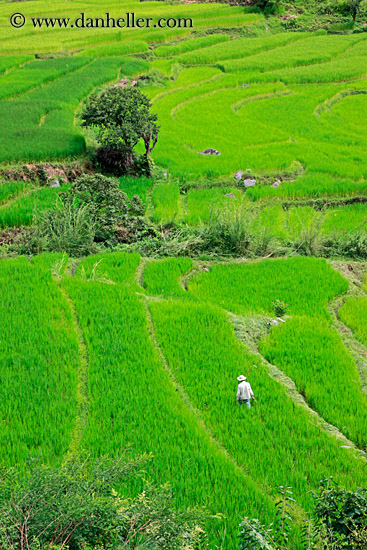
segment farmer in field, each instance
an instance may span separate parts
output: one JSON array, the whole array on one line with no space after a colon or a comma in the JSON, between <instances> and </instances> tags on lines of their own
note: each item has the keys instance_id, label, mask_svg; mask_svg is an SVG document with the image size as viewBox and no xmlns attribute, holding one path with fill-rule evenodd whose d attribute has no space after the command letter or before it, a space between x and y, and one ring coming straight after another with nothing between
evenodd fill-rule
<instances>
[{"instance_id":1,"label":"farmer in field","mask_svg":"<svg viewBox=\"0 0 367 550\"><path fill-rule=\"evenodd\" d=\"M252 397L253 401L255 399L251 386L247 381L246 383L246 377L242 375L241 375L236 379L239 381L236 399L240 405L245 404L246 404L249 409L251 407L251 403L250 401Z\"/></svg>"}]
</instances>

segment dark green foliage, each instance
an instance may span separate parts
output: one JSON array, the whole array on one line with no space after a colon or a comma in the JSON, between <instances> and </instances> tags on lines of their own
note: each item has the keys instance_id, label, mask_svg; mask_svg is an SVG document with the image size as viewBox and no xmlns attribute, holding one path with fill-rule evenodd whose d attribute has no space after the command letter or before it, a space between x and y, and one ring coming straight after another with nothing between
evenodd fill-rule
<instances>
[{"instance_id":1,"label":"dark green foliage","mask_svg":"<svg viewBox=\"0 0 367 550\"><path fill-rule=\"evenodd\" d=\"M323 480L320 484L320 491L314 495L315 501L315 514L331 531L339 533L341 535L350 536L355 531L359 531L367 528L367 489L359 489L355 492L347 491L334 483L333 480Z\"/></svg>"},{"instance_id":2,"label":"dark green foliage","mask_svg":"<svg viewBox=\"0 0 367 550\"><path fill-rule=\"evenodd\" d=\"M159 548L169 550L179 550L189 545L194 550L207 548L205 534L200 524L206 515L200 510L180 512L172 509L172 500L169 488L159 489L146 485L144 492L131 499L124 498L119 491L123 483L137 475L146 460L144 456L134 460L123 456L112 458L103 457L99 459L80 461L66 461L62 467L54 468L33 462L25 475L21 475L14 469L2 468L0 479L0 547L9 550L26 550L55 549L82 550L89 548L121 549L126 548Z\"/></svg>"},{"instance_id":3,"label":"dark green foliage","mask_svg":"<svg viewBox=\"0 0 367 550\"><path fill-rule=\"evenodd\" d=\"M140 198L136 195L131 199L120 189L118 180L112 178L108 178L100 174L94 175L83 175L72 183L70 189L67 193L62 194L62 199L65 203L74 205L78 207L87 207L89 211L91 219L95 225L95 240L98 242L103 242L114 237L116 227L130 227L132 217L138 217L143 216L145 208ZM141 223L145 226L145 221L141 219Z\"/></svg>"},{"instance_id":4,"label":"dark green foliage","mask_svg":"<svg viewBox=\"0 0 367 550\"><path fill-rule=\"evenodd\" d=\"M270 13L274 13L276 10L279 4L279 0L252 0L251 4L256 7L265 12Z\"/></svg>"},{"instance_id":5,"label":"dark green foliage","mask_svg":"<svg viewBox=\"0 0 367 550\"><path fill-rule=\"evenodd\" d=\"M118 146L104 145L97 149L96 154L97 163L104 173L118 177L124 174L132 174L134 171L134 158L130 154L130 149L123 145Z\"/></svg>"},{"instance_id":6,"label":"dark green foliage","mask_svg":"<svg viewBox=\"0 0 367 550\"><path fill-rule=\"evenodd\" d=\"M302 530L302 550L362 550L366 549L367 533L367 489L358 489L354 492L345 490L334 483L332 479L325 479L320 482L320 489L318 493L314 493L314 509L312 517L304 522ZM291 496L292 492L289 487L279 487L282 497L278 505L274 523L266 527L256 519L244 518L240 525L240 550L288 550L288 534L290 525L292 521L291 506L294 500Z\"/></svg>"},{"instance_id":7,"label":"dark green foliage","mask_svg":"<svg viewBox=\"0 0 367 550\"><path fill-rule=\"evenodd\" d=\"M81 117L83 126L96 128L98 132L98 139L101 144L116 149L123 147L129 163L132 164L132 151L142 138L146 153L148 157L156 144L158 137L157 115L150 113L151 104L147 97L136 87L127 87L123 88L116 86L108 88L97 94L92 95Z\"/></svg>"},{"instance_id":8,"label":"dark green foliage","mask_svg":"<svg viewBox=\"0 0 367 550\"><path fill-rule=\"evenodd\" d=\"M276 299L274 303L273 301L274 310L274 314L278 317L281 317L285 315L286 314L289 307L289 304L287 304L284 302L278 299Z\"/></svg>"}]
</instances>

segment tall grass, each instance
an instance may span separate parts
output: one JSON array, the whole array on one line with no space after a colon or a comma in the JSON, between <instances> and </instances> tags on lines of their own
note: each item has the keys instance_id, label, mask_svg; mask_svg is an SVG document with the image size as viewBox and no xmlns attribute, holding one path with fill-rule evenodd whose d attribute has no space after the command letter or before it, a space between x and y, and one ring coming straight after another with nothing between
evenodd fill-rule
<instances>
[{"instance_id":1,"label":"tall grass","mask_svg":"<svg viewBox=\"0 0 367 550\"><path fill-rule=\"evenodd\" d=\"M363 344L367 346L367 298L363 297L351 298L347 300L343 307L339 310L338 314L340 318L345 324L351 328L355 335Z\"/></svg>"},{"instance_id":2,"label":"tall grass","mask_svg":"<svg viewBox=\"0 0 367 550\"><path fill-rule=\"evenodd\" d=\"M36 212L39 213L54 208L56 204L56 200L60 189L56 188L41 188L28 193L25 193L9 205L3 205L0 209L0 227L19 227L25 225L31 225Z\"/></svg>"},{"instance_id":3,"label":"tall grass","mask_svg":"<svg viewBox=\"0 0 367 550\"><path fill-rule=\"evenodd\" d=\"M197 421L194 414L180 397L167 373L162 367L158 355L148 337L146 315L142 303L125 285L111 285L95 282L81 282L74 279L63 282L64 287L73 299L88 347L89 363L89 414L83 444L92 455L115 454L130 444L134 453L154 452L155 462L146 469L155 482L171 482L178 506L205 505L212 512L221 512L225 514L227 527L223 542L231 550L236 548L236 536L238 521L241 515L257 513L269 518L272 507L271 501L251 479L243 474L209 437L206 431ZM211 545L222 541L224 524L211 520L209 527ZM231 486L231 491L223 490Z\"/></svg>"},{"instance_id":4,"label":"tall grass","mask_svg":"<svg viewBox=\"0 0 367 550\"><path fill-rule=\"evenodd\" d=\"M5 72L9 70L24 64L25 63L32 60L35 57L31 55L13 55L11 56L4 56L0 58L0 74Z\"/></svg>"},{"instance_id":5,"label":"tall grass","mask_svg":"<svg viewBox=\"0 0 367 550\"><path fill-rule=\"evenodd\" d=\"M43 461L50 463L59 463L68 448L76 410L76 394L77 370L79 362L77 340L72 328L70 311L58 288L51 278L51 271L30 263L25 257L14 260L2 260L0 264L0 279L2 328L0 342L0 459L3 463L25 468L27 459L40 456Z\"/></svg>"},{"instance_id":6,"label":"tall grass","mask_svg":"<svg viewBox=\"0 0 367 550\"><path fill-rule=\"evenodd\" d=\"M154 207L154 211L152 215L152 219L157 222L163 224L168 224L177 221L181 218L180 203L179 204L180 197L179 186L175 184L159 184L154 187L152 195L152 200Z\"/></svg>"},{"instance_id":7,"label":"tall grass","mask_svg":"<svg viewBox=\"0 0 367 550\"><path fill-rule=\"evenodd\" d=\"M186 297L187 293L178 282L179 277L190 271L193 265L191 258L168 258L160 261L153 261L147 264L144 269L143 280L143 285L149 295L157 296L162 295L166 298L173 297Z\"/></svg>"},{"instance_id":8,"label":"tall grass","mask_svg":"<svg viewBox=\"0 0 367 550\"><path fill-rule=\"evenodd\" d=\"M348 287L347 281L329 266L325 260L313 258L296 257L287 259L277 259L251 263L220 265L213 266L208 273L203 273L189 281L188 290L203 300L213 302L235 313L243 314L256 313L268 315L273 314L273 301L279 299L289 304L289 314L294 315L306 315L325 320L329 319L326 307L329 301L334 297L346 291Z\"/></svg>"},{"instance_id":9,"label":"tall grass","mask_svg":"<svg viewBox=\"0 0 367 550\"><path fill-rule=\"evenodd\" d=\"M261 343L260 350L267 359L278 366L289 376L294 380L299 391L305 398L312 408L318 411L327 421L336 426L349 438L362 448L366 448L367 438L365 428L367 421L367 399L362 390L354 359L344 346L338 333L328 325L316 320L305 317L293 317L280 327L273 327L268 337Z\"/></svg>"},{"instance_id":10,"label":"tall grass","mask_svg":"<svg viewBox=\"0 0 367 550\"><path fill-rule=\"evenodd\" d=\"M216 307L179 301L152 302L150 306L159 341L176 378L185 388L194 404L199 410L217 438L237 461L243 465L262 486L274 487L279 483L292 486L298 502L307 509L312 508L312 499L309 491L318 486L319 481L331 471L334 477L348 486L365 482L366 473L363 459L357 458L340 447L339 441L311 422L308 413L301 407L295 404L280 384L270 378L267 369L258 362L235 337L227 315ZM257 401L250 410L238 406L236 402L237 376L241 373L245 374L251 382Z\"/></svg>"},{"instance_id":11,"label":"tall grass","mask_svg":"<svg viewBox=\"0 0 367 550\"><path fill-rule=\"evenodd\" d=\"M70 72L75 71L92 61L90 58L83 59L77 58L65 57L61 58L40 60L35 60L2 77L0 84L0 99L2 99L16 96L41 85L59 78Z\"/></svg>"}]
</instances>

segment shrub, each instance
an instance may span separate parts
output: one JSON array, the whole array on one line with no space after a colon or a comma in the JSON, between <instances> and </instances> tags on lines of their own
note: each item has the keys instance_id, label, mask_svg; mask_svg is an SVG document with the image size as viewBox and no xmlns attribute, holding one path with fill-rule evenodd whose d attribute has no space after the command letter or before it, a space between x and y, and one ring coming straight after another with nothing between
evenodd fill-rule
<instances>
[{"instance_id":1,"label":"shrub","mask_svg":"<svg viewBox=\"0 0 367 550\"><path fill-rule=\"evenodd\" d=\"M83 175L72 183L69 191L62 194L62 199L65 204L87 207L90 216L95 226L95 240L98 242L104 242L114 237L116 228L130 225L130 216L143 216L145 208L140 198L136 194L131 200L119 187L119 183L117 179L106 177L100 174Z\"/></svg>"},{"instance_id":2,"label":"shrub","mask_svg":"<svg viewBox=\"0 0 367 550\"><path fill-rule=\"evenodd\" d=\"M274 308L274 312L275 316L279 317L283 317L287 313L289 306L290 305L278 299L276 299L272 304Z\"/></svg>"},{"instance_id":3,"label":"shrub","mask_svg":"<svg viewBox=\"0 0 367 550\"><path fill-rule=\"evenodd\" d=\"M206 238L209 249L213 248L228 254L244 255L249 250L252 239L252 227L254 220L254 213L253 209L246 201L242 200L239 204L232 204L220 209L216 210L214 214L210 219L207 228Z\"/></svg>"},{"instance_id":4,"label":"shrub","mask_svg":"<svg viewBox=\"0 0 367 550\"><path fill-rule=\"evenodd\" d=\"M105 173L115 176L120 176L126 174L133 174L134 158L130 154L130 150L123 146L118 147L116 146L106 145L98 148L96 152L97 163Z\"/></svg>"},{"instance_id":5,"label":"shrub","mask_svg":"<svg viewBox=\"0 0 367 550\"><path fill-rule=\"evenodd\" d=\"M342 550L344 548L351 550L361 550L366 547L367 536L367 500L366 489L358 489L354 492L345 490L334 483L332 479L325 479L320 482L320 491L314 494L314 509L312 518L304 522L303 537L301 548L305 550L318 549ZM283 536L288 530L292 518L289 512L290 504L295 501L291 496L290 488L281 488L282 499L278 502L275 522L267 526L262 525L257 519L244 518L240 525L240 550L281 550L287 547L287 537Z\"/></svg>"},{"instance_id":6,"label":"shrub","mask_svg":"<svg viewBox=\"0 0 367 550\"><path fill-rule=\"evenodd\" d=\"M180 512L173 509L170 489L166 486L160 489L146 484L143 492L129 499L121 495L121 484L132 478L140 477L140 471L147 458L143 456L133 460L124 455L113 458L104 457L94 460L88 459L81 461L69 460L61 467L54 468L32 461L29 470L24 476L14 469L2 468L0 486L0 547L12 550L23 550L58 549L81 550L89 548L108 548L112 550L127 548L163 548L167 550L200 549L207 548L205 532L201 526L207 515L199 509Z\"/></svg>"}]
</instances>

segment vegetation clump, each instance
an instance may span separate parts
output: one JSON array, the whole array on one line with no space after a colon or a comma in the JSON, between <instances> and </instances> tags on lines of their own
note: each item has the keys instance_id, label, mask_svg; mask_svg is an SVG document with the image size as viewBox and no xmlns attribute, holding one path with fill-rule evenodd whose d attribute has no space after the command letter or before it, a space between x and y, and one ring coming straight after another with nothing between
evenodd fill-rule
<instances>
[{"instance_id":1,"label":"vegetation clump","mask_svg":"<svg viewBox=\"0 0 367 550\"><path fill-rule=\"evenodd\" d=\"M350 492L339 486L332 478L322 480L318 491L313 493L314 508L311 517L304 522L302 533L302 541L299 547L303 550L363 550L367 543L367 489L359 489ZM240 525L240 550L284 550L289 548L289 533L293 519L292 514L295 501L290 487L279 487L280 499L276 504L277 509L274 522L267 526L262 525L257 519L244 518Z\"/></svg>"},{"instance_id":2,"label":"vegetation clump","mask_svg":"<svg viewBox=\"0 0 367 550\"><path fill-rule=\"evenodd\" d=\"M144 160L148 171L150 155L158 140L159 127L157 123L157 115L150 111L151 107L149 99L142 93L138 87L127 87L114 86L105 89L98 93L91 96L81 117L83 126L96 128L98 139L103 148L98 152L98 158L105 168L110 168L113 173L129 173L134 171L134 149L141 139L143 141L145 150Z\"/></svg>"},{"instance_id":3,"label":"vegetation clump","mask_svg":"<svg viewBox=\"0 0 367 550\"><path fill-rule=\"evenodd\" d=\"M141 470L147 457L140 457L134 460L125 455L114 458L103 457L99 459L71 460L59 467L51 467L32 461L24 474L12 468L2 467L0 486L0 547L10 550L77 550L108 549L112 550L154 548L164 548L168 550L207 549L205 530L201 527L206 514L200 510L177 511L173 507L171 492L168 487L157 488L145 483L144 491L130 499L122 494L121 488L134 478L141 476Z\"/></svg>"},{"instance_id":4,"label":"vegetation clump","mask_svg":"<svg viewBox=\"0 0 367 550\"><path fill-rule=\"evenodd\" d=\"M98 174L81 176L72 182L68 191L61 193L56 208L41 213L36 217L35 224L34 245L37 250L64 251L75 257L84 256L97 251L96 243L111 246L118 243L130 243L140 238L146 238L154 234L154 230L144 218L145 207L139 195L134 195L131 199L120 189L118 180Z\"/></svg>"}]
</instances>

